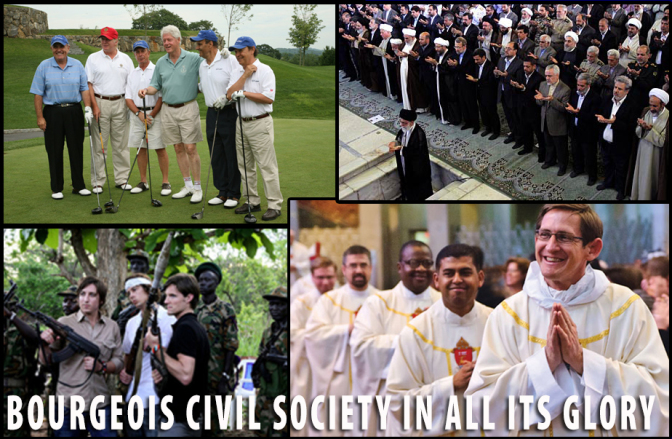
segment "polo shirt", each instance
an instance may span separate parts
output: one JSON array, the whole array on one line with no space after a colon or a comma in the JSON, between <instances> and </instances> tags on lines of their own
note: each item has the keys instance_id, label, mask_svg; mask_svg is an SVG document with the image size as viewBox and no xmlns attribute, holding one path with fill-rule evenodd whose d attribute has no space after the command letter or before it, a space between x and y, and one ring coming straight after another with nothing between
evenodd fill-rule
<instances>
[{"instance_id":1,"label":"polo shirt","mask_svg":"<svg viewBox=\"0 0 672 439\"><path fill-rule=\"evenodd\" d=\"M133 63L130 57L118 49L114 59L107 55L101 50L90 55L87 60L85 69L88 80L93 86L94 93L104 96L116 96L125 94L127 79L134 67Z\"/></svg>"},{"instance_id":2,"label":"polo shirt","mask_svg":"<svg viewBox=\"0 0 672 439\"><path fill-rule=\"evenodd\" d=\"M153 76L149 86L163 92L163 101L169 104L174 105L184 103L196 99L198 91L198 82L199 68L202 58L197 54L182 49L176 64L171 61L168 54L164 55L157 61Z\"/></svg>"},{"instance_id":3,"label":"polo shirt","mask_svg":"<svg viewBox=\"0 0 672 439\"><path fill-rule=\"evenodd\" d=\"M81 92L88 90L87 76L84 67L80 61L74 58L68 57L66 65L63 69L59 66L54 57L52 57L41 62L36 71L30 89L30 93L37 95L43 96L43 104L48 105L81 102Z\"/></svg>"},{"instance_id":4,"label":"polo shirt","mask_svg":"<svg viewBox=\"0 0 672 439\"><path fill-rule=\"evenodd\" d=\"M199 72L200 80L199 89L203 92L206 106L212 107L216 99L222 96L226 95L227 89L233 69L240 65L232 54L226 59L222 58L221 53L218 51L212 63L208 65L207 60L203 59L200 65Z\"/></svg>"},{"instance_id":5,"label":"polo shirt","mask_svg":"<svg viewBox=\"0 0 672 439\"><path fill-rule=\"evenodd\" d=\"M256 59L253 65L257 66L257 71L252 74L245 82L243 89L245 91L255 93L260 93L274 101L276 87L274 73L270 67ZM272 104L261 104L248 99L241 99L241 117L255 117L267 113L272 113L273 109ZM237 67L233 70L230 82L227 88L227 94L229 89L243 76L244 68L238 63Z\"/></svg>"},{"instance_id":6,"label":"polo shirt","mask_svg":"<svg viewBox=\"0 0 672 439\"><path fill-rule=\"evenodd\" d=\"M147 88L149 85L155 69L155 65L150 61L149 64L144 71L138 66L132 71L128 78L125 94L125 99L131 99L139 109L143 106L143 100L138 95L138 90ZM163 93L159 92L154 95L147 94L145 98L146 105L149 107L154 107Z\"/></svg>"}]
</instances>

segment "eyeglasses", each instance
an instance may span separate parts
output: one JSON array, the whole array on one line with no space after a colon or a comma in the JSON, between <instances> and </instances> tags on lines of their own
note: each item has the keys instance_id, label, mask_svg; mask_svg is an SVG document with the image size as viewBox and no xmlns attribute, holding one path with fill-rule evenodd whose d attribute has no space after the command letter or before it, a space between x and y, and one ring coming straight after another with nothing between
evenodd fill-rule
<instances>
[{"instance_id":1,"label":"eyeglasses","mask_svg":"<svg viewBox=\"0 0 672 439\"><path fill-rule=\"evenodd\" d=\"M583 241L583 237L576 237L568 233L562 232L551 233L550 231L546 230L537 230L536 234L541 241L549 241L552 235L556 235L556 241L561 244L567 244L571 243L576 240Z\"/></svg>"},{"instance_id":2,"label":"eyeglasses","mask_svg":"<svg viewBox=\"0 0 672 439\"><path fill-rule=\"evenodd\" d=\"M427 269L431 269L433 266L433 261L429 260L417 260L413 259L406 261L401 261L408 265L413 269L417 269L420 265Z\"/></svg>"}]
</instances>

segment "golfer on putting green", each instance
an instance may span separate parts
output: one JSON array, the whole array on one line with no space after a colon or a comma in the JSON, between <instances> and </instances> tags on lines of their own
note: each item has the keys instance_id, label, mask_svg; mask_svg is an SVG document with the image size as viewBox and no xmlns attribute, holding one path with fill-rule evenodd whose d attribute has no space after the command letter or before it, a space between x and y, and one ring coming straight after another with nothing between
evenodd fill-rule
<instances>
[{"instance_id":1,"label":"golfer on putting green","mask_svg":"<svg viewBox=\"0 0 672 439\"><path fill-rule=\"evenodd\" d=\"M236 142L238 165L242 177L246 175L250 194L246 193L247 202L234 211L238 214L245 214L249 211L246 203L250 203L252 212L261 210L257 186L256 166L259 166L263 180L264 188L268 203L268 209L261 218L265 220L272 220L280 216L283 198L280 190L278 169L274 146L274 135L272 114L275 95L275 77L272 68L258 61L256 45L250 37L240 37L229 49L236 57L240 65L233 70L227 93L227 99L240 99L241 113L238 117L242 119L243 132L240 132L240 121L237 125ZM245 159L243 157L242 135L244 135Z\"/></svg>"},{"instance_id":2,"label":"golfer on putting green","mask_svg":"<svg viewBox=\"0 0 672 439\"><path fill-rule=\"evenodd\" d=\"M203 140L201 128L199 108L197 102L199 66L202 60L199 55L181 49L181 35L177 26L169 25L162 28L161 34L166 54L157 61L152 79L149 87L138 91L140 98L162 91L163 104L162 109L162 138L164 144L174 144L178 165L183 176L185 186L178 192L171 198L180 199L192 194L190 202L195 204L202 202L201 178L201 165L196 144Z\"/></svg>"}]
</instances>

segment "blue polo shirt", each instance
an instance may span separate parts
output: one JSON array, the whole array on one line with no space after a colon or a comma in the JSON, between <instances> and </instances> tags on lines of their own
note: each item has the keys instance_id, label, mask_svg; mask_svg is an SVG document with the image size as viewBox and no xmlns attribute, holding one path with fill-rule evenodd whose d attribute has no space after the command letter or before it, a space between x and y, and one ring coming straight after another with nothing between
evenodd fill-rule
<instances>
[{"instance_id":1,"label":"blue polo shirt","mask_svg":"<svg viewBox=\"0 0 672 439\"><path fill-rule=\"evenodd\" d=\"M152 79L149 85L162 92L163 102L168 104L175 105L191 101L197 97L198 89L199 67L203 59L197 54L182 49L176 64L171 61L168 54L164 55L157 61Z\"/></svg>"},{"instance_id":2,"label":"blue polo shirt","mask_svg":"<svg viewBox=\"0 0 672 439\"><path fill-rule=\"evenodd\" d=\"M30 93L42 96L44 105L48 105L79 102L82 101L81 92L88 90L87 78L84 67L80 61L71 57L67 57L67 63L64 69L59 66L54 57L52 57L41 62L36 71L30 89Z\"/></svg>"}]
</instances>

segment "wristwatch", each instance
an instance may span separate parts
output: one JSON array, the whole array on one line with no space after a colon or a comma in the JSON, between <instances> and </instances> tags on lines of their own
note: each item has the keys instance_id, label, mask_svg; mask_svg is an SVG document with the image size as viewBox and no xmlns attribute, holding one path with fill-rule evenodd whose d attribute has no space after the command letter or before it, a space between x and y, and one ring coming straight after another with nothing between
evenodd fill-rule
<instances>
[{"instance_id":1,"label":"wristwatch","mask_svg":"<svg viewBox=\"0 0 672 439\"><path fill-rule=\"evenodd\" d=\"M135 114L136 118L140 112L140 110L138 110Z\"/></svg>"}]
</instances>

